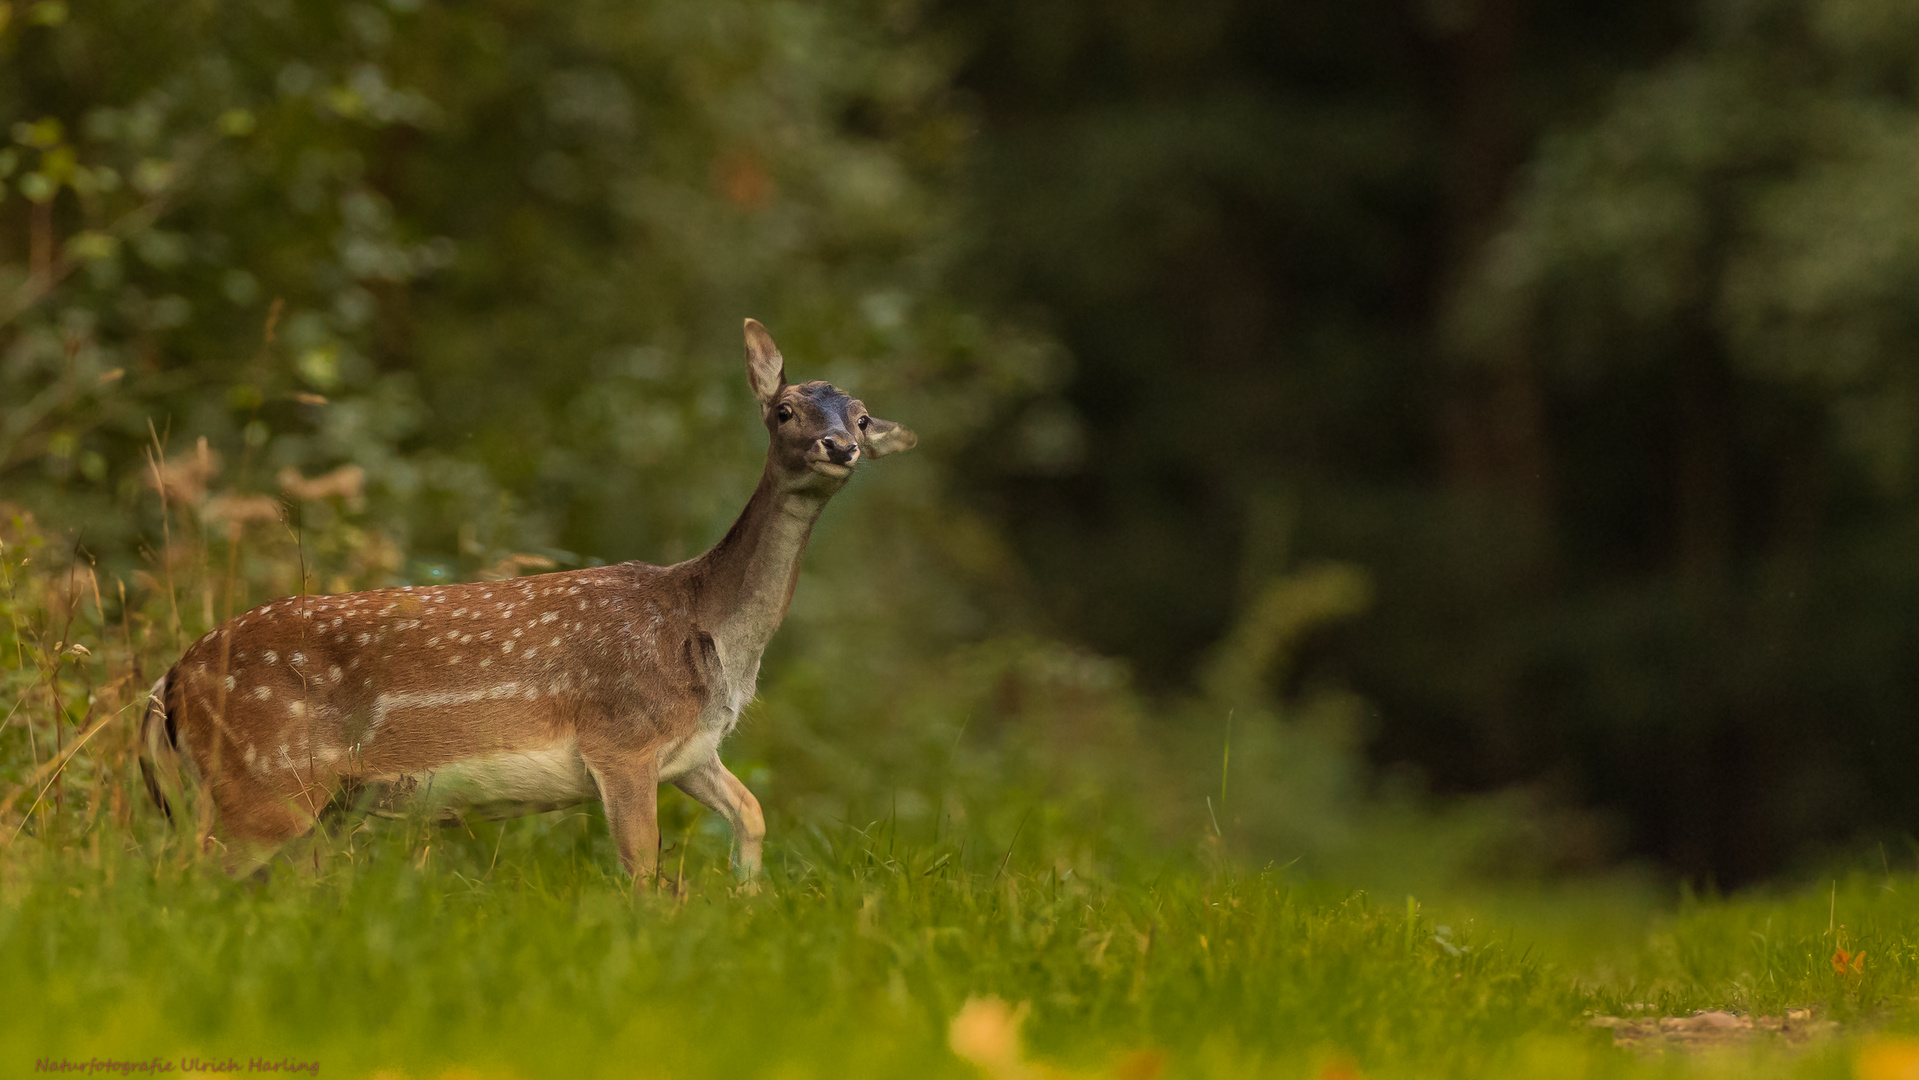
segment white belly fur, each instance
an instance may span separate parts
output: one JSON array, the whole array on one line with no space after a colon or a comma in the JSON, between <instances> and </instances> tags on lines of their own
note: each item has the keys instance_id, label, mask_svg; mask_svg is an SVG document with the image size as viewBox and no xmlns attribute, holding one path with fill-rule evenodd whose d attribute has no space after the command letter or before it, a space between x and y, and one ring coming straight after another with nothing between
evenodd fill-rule
<instances>
[{"instance_id":1,"label":"white belly fur","mask_svg":"<svg viewBox=\"0 0 1919 1080\"><path fill-rule=\"evenodd\" d=\"M504 802L535 803L556 803L594 798L599 796L573 740L540 750L503 753L452 763L429 772L433 800L465 804Z\"/></svg>"},{"instance_id":2,"label":"white belly fur","mask_svg":"<svg viewBox=\"0 0 1919 1080\"><path fill-rule=\"evenodd\" d=\"M373 811L384 816L416 809L434 810L485 807L491 812L486 816L506 816L567 806L600 797L573 739L540 749L492 754L454 762L416 774L370 777L369 782L381 790Z\"/></svg>"}]
</instances>

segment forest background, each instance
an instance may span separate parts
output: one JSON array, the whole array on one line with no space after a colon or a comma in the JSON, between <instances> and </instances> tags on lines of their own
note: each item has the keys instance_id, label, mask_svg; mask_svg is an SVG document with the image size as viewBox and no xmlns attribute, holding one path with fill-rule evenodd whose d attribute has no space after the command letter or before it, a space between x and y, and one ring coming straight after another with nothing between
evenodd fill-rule
<instances>
[{"instance_id":1,"label":"forest background","mask_svg":"<svg viewBox=\"0 0 1919 1080\"><path fill-rule=\"evenodd\" d=\"M968 772L1046 795L1053 810L1226 844L1256 862L1445 852L1476 871L1528 875L1642 859L1688 879L1736 885L1912 828L1919 676L1919 10L1893 0L1234 2L425 3L41 1L0 6L0 539L50 574L105 582L97 623L186 642L221 616L272 596L696 554L721 534L748 494L764 448L740 364L742 316L767 322L797 378L828 378L921 433L919 450L866 470L823 520L740 754L742 774L779 813L935 815ZM94 717L76 695L72 709L21 709L4 749L22 777ZM59 682L61 640L36 640L54 660L9 674L15 699ZM15 646L59 623L13 595Z\"/></svg>"}]
</instances>

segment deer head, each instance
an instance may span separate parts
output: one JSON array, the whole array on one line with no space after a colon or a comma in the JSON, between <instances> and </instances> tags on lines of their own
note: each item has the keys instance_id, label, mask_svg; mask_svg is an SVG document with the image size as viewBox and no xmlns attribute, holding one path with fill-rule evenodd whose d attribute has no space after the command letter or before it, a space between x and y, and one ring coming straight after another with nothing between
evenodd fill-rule
<instances>
[{"instance_id":1,"label":"deer head","mask_svg":"<svg viewBox=\"0 0 1919 1080\"><path fill-rule=\"evenodd\" d=\"M770 434L769 470L782 492L829 495L842 487L860 461L912 448L918 440L912 430L869 414L863 404L825 381L787 384L782 354L763 325L751 318L744 320L748 378L761 406L763 420Z\"/></svg>"}]
</instances>

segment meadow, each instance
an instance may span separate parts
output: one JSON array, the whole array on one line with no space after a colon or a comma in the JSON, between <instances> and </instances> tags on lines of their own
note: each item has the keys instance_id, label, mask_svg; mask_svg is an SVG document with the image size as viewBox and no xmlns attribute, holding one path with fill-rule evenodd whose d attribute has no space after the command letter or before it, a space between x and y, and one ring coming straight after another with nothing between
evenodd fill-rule
<instances>
[{"instance_id":1,"label":"meadow","mask_svg":"<svg viewBox=\"0 0 1919 1080\"><path fill-rule=\"evenodd\" d=\"M163 509L167 542L143 573L111 578L14 511L1 550L7 692L0 853L0 1039L8 1075L111 1062L247 1072L272 1065L336 1076L491 1078L669 1076L1239 1077L1902 1076L1919 1067L1919 1051L1896 1033L1919 1030L1919 879L1906 852L1793 888L1725 897L1679 892L1642 874L1492 873L1472 842L1510 853L1523 810L1390 809L1342 794L1326 739L1300 735L1339 712L1339 701L1252 702L1185 748L1152 734L1151 703L1114 686L1095 663L1037 641L1005 641L945 657L878 696L892 718L867 733L833 726L846 695L808 655L785 658L730 754L769 812L768 874L757 890L740 889L727 866L725 825L673 791L663 801L663 880L637 893L621 875L598 807L454 828L343 818L251 881L235 883L145 801L133 749L146 684L199 629L277 589L353 586L380 572L378 538L322 514L289 531L271 499L249 507L191 487L193 465L155 454L155 490L193 496L198 509ZM1209 668L1213 697L1177 707L1210 716L1249 668L1280 662L1300 628L1351 603L1352 582L1328 568L1277 587ZM1702 1050L1654 1033L1622 1048L1595 1017L1644 1026L1705 1009L1797 1021ZM485 571L496 577L539 568L540 559L504 559ZM345 481L310 499L348 501Z\"/></svg>"},{"instance_id":2,"label":"meadow","mask_svg":"<svg viewBox=\"0 0 1919 1080\"><path fill-rule=\"evenodd\" d=\"M1379 897L1328 882L1174 856L1114 859L1086 875L1049 861L1062 836L909 835L890 823L784 823L764 887L754 896L733 889L721 839L682 812L665 889L636 897L617 875L599 817L580 813L424 835L399 827L340 837L309 866L283 864L266 881L238 886L151 829L16 840L6 854L0 956L11 1003L0 1019L8 1075L29 1073L37 1060L316 1061L322 1075L452 1077L718 1076L1188 1076L1223 1077L1904 1076L1915 1058L1884 1033L1914 1028L1919 966L1919 875L1858 875L1803 893L1688 902L1651 916L1649 931L1630 941L1561 937L1547 950L1528 942L1527 922L1553 914L1487 915L1484 901ZM1780 1034L1709 1051L1619 1049L1590 1016L1682 1016L1709 1007L1772 1016L1807 1007L1839 1027L1802 1045ZM1834 970L1835 941L1865 959L1859 970Z\"/></svg>"}]
</instances>

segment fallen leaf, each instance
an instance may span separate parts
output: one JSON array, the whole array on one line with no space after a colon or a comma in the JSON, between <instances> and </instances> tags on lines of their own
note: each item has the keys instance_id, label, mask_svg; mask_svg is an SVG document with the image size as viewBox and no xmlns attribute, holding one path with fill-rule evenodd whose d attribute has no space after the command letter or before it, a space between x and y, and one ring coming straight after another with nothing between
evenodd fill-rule
<instances>
[{"instance_id":1,"label":"fallen leaf","mask_svg":"<svg viewBox=\"0 0 1919 1080\"><path fill-rule=\"evenodd\" d=\"M1886 1039L1873 1041L1861 1048L1854 1063L1858 1080L1919 1080L1919 1039Z\"/></svg>"},{"instance_id":2,"label":"fallen leaf","mask_svg":"<svg viewBox=\"0 0 1919 1080\"><path fill-rule=\"evenodd\" d=\"M1023 1073L1019 1035L1019 1028L1030 1008L1026 1002L1015 1008L996 996L968 997L949 1025L949 1044L954 1053L994 1077L1016 1077Z\"/></svg>"}]
</instances>

